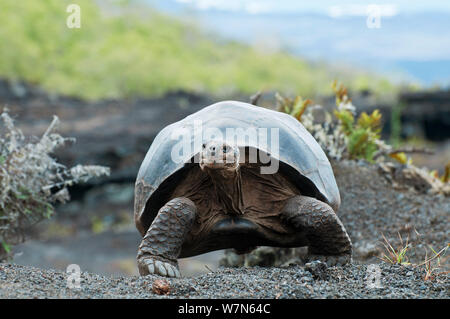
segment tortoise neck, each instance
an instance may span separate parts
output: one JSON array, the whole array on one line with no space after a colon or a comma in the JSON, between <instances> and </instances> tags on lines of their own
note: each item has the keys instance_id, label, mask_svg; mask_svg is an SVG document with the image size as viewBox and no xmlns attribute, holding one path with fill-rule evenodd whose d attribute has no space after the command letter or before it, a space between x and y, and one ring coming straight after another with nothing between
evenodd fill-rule
<instances>
[{"instance_id":1,"label":"tortoise neck","mask_svg":"<svg viewBox=\"0 0 450 319\"><path fill-rule=\"evenodd\" d=\"M235 170L208 170L208 173L212 179L219 202L223 205L227 213L233 215L240 215L244 214L244 207L242 190L241 173L239 167Z\"/></svg>"}]
</instances>

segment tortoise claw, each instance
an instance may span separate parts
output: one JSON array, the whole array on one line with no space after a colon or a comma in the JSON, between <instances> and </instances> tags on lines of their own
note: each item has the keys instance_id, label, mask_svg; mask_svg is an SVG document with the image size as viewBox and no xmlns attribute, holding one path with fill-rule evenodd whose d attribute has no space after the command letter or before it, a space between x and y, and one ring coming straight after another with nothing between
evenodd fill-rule
<instances>
[{"instance_id":1,"label":"tortoise claw","mask_svg":"<svg viewBox=\"0 0 450 319\"><path fill-rule=\"evenodd\" d=\"M179 269L178 271L178 266L168 261L167 262L151 258L152 257L149 257L138 260L138 266L140 274L144 276L151 274L159 275L167 277L171 277L180 278L181 276Z\"/></svg>"}]
</instances>

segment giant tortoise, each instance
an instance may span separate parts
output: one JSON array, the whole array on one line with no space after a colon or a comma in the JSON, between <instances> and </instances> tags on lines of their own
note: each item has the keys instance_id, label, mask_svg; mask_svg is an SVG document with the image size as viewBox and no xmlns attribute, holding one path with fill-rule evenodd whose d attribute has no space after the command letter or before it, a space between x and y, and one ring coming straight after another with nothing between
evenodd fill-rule
<instances>
[{"instance_id":1,"label":"giant tortoise","mask_svg":"<svg viewBox=\"0 0 450 319\"><path fill-rule=\"evenodd\" d=\"M258 246L293 247L308 246L309 259L317 259L333 265L351 262L351 241L343 225L336 214L340 204L340 196L330 163L322 149L308 131L294 118L287 114L236 101L223 101L209 106L183 119L164 128L155 138L140 168L135 185L135 206L134 215L137 228L143 237L137 256L140 275L155 274L172 277L180 277L177 259L222 249L233 248L239 253L248 252Z\"/></svg>"}]
</instances>

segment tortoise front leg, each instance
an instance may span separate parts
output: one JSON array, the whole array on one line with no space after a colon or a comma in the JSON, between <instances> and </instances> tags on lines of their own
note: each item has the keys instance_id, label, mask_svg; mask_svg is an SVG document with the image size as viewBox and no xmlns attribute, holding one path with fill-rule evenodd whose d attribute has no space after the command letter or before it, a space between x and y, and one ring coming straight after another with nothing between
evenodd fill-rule
<instances>
[{"instance_id":1,"label":"tortoise front leg","mask_svg":"<svg viewBox=\"0 0 450 319\"><path fill-rule=\"evenodd\" d=\"M194 203L187 198L182 197L173 199L160 209L157 215L140 244L137 257L137 261L140 274L143 276L150 274L157 274L170 277L180 277L180 273L178 267L177 259L180 254L182 245L194 222L196 213L196 208Z\"/></svg>"},{"instance_id":2,"label":"tortoise front leg","mask_svg":"<svg viewBox=\"0 0 450 319\"><path fill-rule=\"evenodd\" d=\"M309 260L320 260L326 262L329 266L338 265L342 265L351 262L351 256L352 246L351 241L342 223L329 205L314 198L305 196L295 196L289 200L283 209L281 215L284 221L299 231L305 232L308 243L308 250Z\"/></svg>"}]
</instances>

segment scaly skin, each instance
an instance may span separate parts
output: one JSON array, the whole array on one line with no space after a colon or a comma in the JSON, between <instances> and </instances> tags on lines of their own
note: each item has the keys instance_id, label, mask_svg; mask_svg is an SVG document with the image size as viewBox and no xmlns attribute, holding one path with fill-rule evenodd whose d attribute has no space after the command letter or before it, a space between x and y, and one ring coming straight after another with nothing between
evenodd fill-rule
<instances>
[{"instance_id":1,"label":"scaly skin","mask_svg":"<svg viewBox=\"0 0 450 319\"><path fill-rule=\"evenodd\" d=\"M308 245L309 260L319 260L325 262L328 266L341 265L351 262L351 256L352 246L351 241L342 223L329 205L314 198L300 195L290 199L283 209L281 215L284 221L300 231L305 231L309 246Z\"/></svg>"},{"instance_id":2,"label":"scaly skin","mask_svg":"<svg viewBox=\"0 0 450 319\"><path fill-rule=\"evenodd\" d=\"M272 224L285 222L292 233L286 234L286 241L270 233L259 232L260 228L246 214L239 163L240 152L238 148L220 141L211 141L203 145L200 168L207 173L212 180L213 186L220 204L224 210L227 218L217 221L211 233L205 232L198 238L204 242L193 243L195 249L211 250L214 245L228 245L234 248L239 246L239 252L243 253L266 239L273 244L308 245L310 259L325 261L328 265L343 264L351 261L351 242L341 222L330 206L314 198L303 196L285 197L283 201L288 200L280 214L281 220L272 220ZM182 193L162 207L147 231L140 245L137 258L140 275L155 274L171 277L180 277L177 260L196 219L197 211L195 204ZM239 243L233 243L234 230L238 235ZM192 245L192 238L188 239L187 243ZM281 200L275 196L272 200Z\"/></svg>"},{"instance_id":3,"label":"scaly skin","mask_svg":"<svg viewBox=\"0 0 450 319\"><path fill-rule=\"evenodd\" d=\"M137 261L140 274L143 276L150 274L157 274L170 277L181 277L177 261L183 243L192 226L195 219L196 209L195 204L187 198L180 197L173 199L160 209L155 219L148 230L141 243L138 250Z\"/></svg>"}]
</instances>

